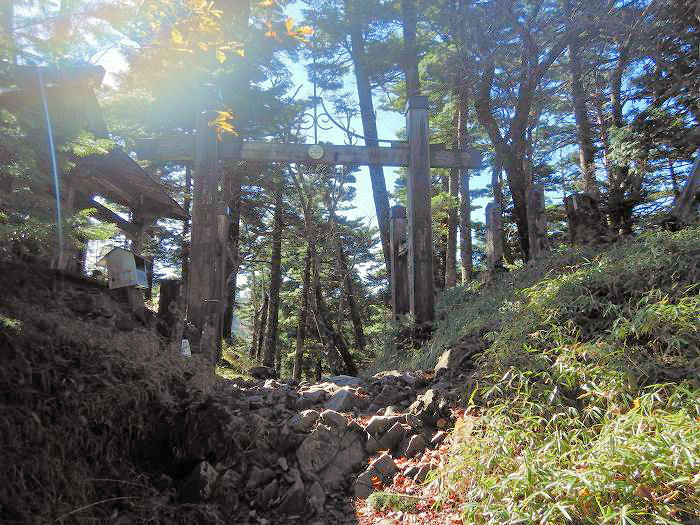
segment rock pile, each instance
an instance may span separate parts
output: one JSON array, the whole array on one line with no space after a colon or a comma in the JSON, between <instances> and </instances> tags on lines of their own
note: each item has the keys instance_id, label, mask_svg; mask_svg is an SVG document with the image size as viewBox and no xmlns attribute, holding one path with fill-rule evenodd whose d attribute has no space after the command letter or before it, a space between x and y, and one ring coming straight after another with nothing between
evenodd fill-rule
<instances>
[{"instance_id":1,"label":"rock pile","mask_svg":"<svg viewBox=\"0 0 700 525\"><path fill-rule=\"evenodd\" d=\"M419 371L410 373L389 372L364 380L354 377L336 376L317 384L286 382L275 379L227 382L217 396L190 407L184 416L175 422L170 447L174 452L174 463L181 467L170 482L183 502L209 502L218 506L227 517L238 519L237 523L259 523L267 518L272 523L342 523L354 498L366 498L373 492L377 480L386 484L397 474L422 482L431 468L430 461L420 463L424 451L439 446L446 436L442 429L450 424L449 406L456 396L445 382L431 383L431 375ZM398 458L415 458L404 470L396 464Z\"/></svg>"}]
</instances>

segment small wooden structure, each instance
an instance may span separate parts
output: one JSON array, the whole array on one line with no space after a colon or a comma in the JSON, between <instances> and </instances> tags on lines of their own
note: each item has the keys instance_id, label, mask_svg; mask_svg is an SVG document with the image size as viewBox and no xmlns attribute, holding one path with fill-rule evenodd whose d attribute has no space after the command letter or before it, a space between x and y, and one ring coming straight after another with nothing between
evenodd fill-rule
<instances>
[{"instance_id":1,"label":"small wooden structure","mask_svg":"<svg viewBox=\"0 0 700 525\"><path fill-rule=\"evenodd\" d=\"M100 139L109 139L109 134L104 121L94 89L101 85L105 72L101 66L86 66L60 69L9 64L1 64L7 71L6 79L12 79L13 84L0 86L0 105L13 113L34 143L39 160L47 168L33 174L30 184L32 192L37 195L46 195L48 202L54 193L49 166L48 140L39 80L39 69L43 80L55 141L60 143L85 131ZM187 213L170 196L163 186L151 178L147 172L125 152L115 146L104 154L94 154L84 157L68 154L68 158L74 165L70 172L61 176L61 196L64 219L85 208L96 209L95 218L114 223L134 244L134 251L139 252L145 235L154 219L160 217L186 219ZM124 219L95 198L128 207L132 220ZM74 264L70 257L57 263L60 269L68 269Z\"/></svg>"},{"instance_id":2,"label":"small wooden structure","mask_svg":"<svg viewBox=\"0 0 700 525\"><path fill-rule=\"evenodd\" d=\"M133 286L143 288L149 288L149 274L148 276L149 261L145 258L132 252L122 248L116 247L109 252L96 263L97 266L107 267L109 288L113 289Z\"/></svg>"},{"instance_id":3,"label":"small wooden structure","mask_svg":"<svg viewBox=\"0 0 700 525\"><path fill-rule=\"evenodd\" d=\"M200 92L196 134L163 139L142 140L138 146L138 158L156 161L194 162L195 172L190 281L188 285L188 319L198 327L202 334L202 351L210 352L220 338L224 303L225 255L227 250L225 205L219 203L219 164L245 161L337 165L364 165L404 166L408 168L407 232L407 290L409 311L418 323L432 322L434 315L433 258L430 167L475 168L481 165L480 155L474 150L448 151L442 145L429 145L428 100L422 96L410 96L405 107L408 144L394 144L390 147L281 144L259 142L221 141L210 124L215 118L220 105L217 87L206 85ZM406 286L394 277L393 287Z\"/></svg>"}]
</instances>

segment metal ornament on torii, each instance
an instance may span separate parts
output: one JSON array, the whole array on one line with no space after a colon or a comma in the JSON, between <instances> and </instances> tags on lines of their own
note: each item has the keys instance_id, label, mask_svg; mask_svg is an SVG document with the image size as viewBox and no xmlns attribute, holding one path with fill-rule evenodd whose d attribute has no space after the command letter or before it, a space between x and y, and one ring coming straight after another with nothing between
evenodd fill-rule
<instances>
[{"instance_id":1,"label":"metal ornament on torii","mask_svg":"<svg viewBox=\"0 0 700 525\"><path fill-rule=\"evenodd\" d=\"M206 85L200 94L195 135L158 139L142 139L136 147L141 160L180 162L194 162L194 179L190 275L188 286L188 319L202 330L202 350L207 349L221 329L221 320L225 306L224 299L227 218L224 205L219 198L219 163L230 163L242 161L337 165L375 165L407 167L407 271L392 274L392 289L407 288L407 304L392 302L394 314L411 313L417 323L428 323L434 319L433 252L431 216L431 168L478 168L481 162L480 155L474 150L446 150L443 145L429 145L428 100L423 96L411 96L405 107L407 143L392 143L392 147L318 145L231 141L221 141L209 123L215 119L220 100L216 86ZM407 278L407 283L400 283L401 275Z\"/></svg>"}]
</instances>

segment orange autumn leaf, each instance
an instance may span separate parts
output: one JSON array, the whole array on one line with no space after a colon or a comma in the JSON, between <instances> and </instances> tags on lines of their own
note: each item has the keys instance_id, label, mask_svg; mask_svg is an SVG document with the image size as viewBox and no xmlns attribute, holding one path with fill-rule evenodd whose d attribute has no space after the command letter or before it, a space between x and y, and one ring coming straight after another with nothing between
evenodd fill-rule
<instances>
[{"instance_id":1,"label":"orange autumn leaf","mask_svg":"<svg viewBox=\"0 0 700 525\"><path fill-rule=\"evenodd\" d=\"M372 485L376 490L377 490L381 489L383 484L381 478L378 476L374 475L370 477Z\"/></svg>"}]
</instances>

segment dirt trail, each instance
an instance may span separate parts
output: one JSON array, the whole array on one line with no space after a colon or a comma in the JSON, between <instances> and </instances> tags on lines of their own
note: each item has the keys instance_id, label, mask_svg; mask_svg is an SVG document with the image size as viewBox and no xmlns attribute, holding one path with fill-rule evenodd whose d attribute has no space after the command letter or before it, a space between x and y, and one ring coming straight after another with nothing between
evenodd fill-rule
<instances>
[{"instance_id":1,"label":"dirt trail","mask_svg":"<svg viewBox=\"0 0 700 525\"><path fill-rule=\"evenodd\" d=\"M4 523L93 523L164 523L307 524L373 523L362 511L361 501L378 488L392 485L409 494L420 494L420 484L444 456L446 431L453 424L452 408L462 390L434 372L388 372L366 379L344 376L333 377L316 384L272 380L214 380L196 355L191 361L165 351L152 321L146 325L132 317L121 297L85 280L66 278L34 267L0 265L0 347L0 409L0 446L6 452L0 462L0 521ZM418 514L400 521L407 523L424 523Z\"/></svg>"}]
</instances>

